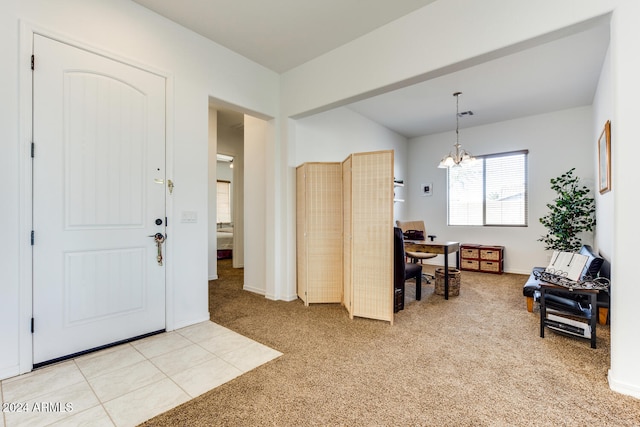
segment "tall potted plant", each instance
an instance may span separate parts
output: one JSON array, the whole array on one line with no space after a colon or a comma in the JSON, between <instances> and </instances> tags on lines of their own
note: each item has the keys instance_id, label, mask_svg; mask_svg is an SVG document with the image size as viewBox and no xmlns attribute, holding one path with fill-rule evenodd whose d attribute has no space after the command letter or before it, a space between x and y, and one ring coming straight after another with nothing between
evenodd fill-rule
<instances>
[{"instance_id":1,"label":"tall potted plant","mask_svg":"<svg viewBox=\"0 0 640 427\"><path fill-rule=\"evenodd\" d=\"M549 213L539 220L547 229L547 233L537 240L545 243L545 249L569 252L578 252L582 245L580 233L593 231L596 222L595 217L595 200L590 194L590 189L579 183L579 178L574 175L575 167L556 178L551 178L551 188L558 194L552 203L548 203Z\"/></svg>"}]
</instances>

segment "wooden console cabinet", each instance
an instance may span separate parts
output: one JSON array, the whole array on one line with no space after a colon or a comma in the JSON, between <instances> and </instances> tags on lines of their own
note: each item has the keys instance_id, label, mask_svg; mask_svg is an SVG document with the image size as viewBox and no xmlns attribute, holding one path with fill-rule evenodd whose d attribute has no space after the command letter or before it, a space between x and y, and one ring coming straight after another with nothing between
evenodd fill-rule
<instances>
[{"instance_id":1,"label":"wooden console cabinet","mask_svg":"<svg viewBox=\"0 0 640 427\"><path fill-rule=\"evenodd\" d=\"M460 247L460 266L461 270L484 272L499 274L503 274L504 260L504 246L494 246L471 244L462 244Z\"/></svg>"}]
</instances>

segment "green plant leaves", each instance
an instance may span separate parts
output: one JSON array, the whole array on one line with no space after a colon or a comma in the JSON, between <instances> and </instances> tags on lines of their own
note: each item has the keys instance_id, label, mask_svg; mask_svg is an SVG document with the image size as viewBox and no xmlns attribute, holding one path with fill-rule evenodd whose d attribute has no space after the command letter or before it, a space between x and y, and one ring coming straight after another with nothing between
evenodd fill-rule
<instances>
[{"instance_id":1,"label":"green plant leaves","mask_svg":"<svg viewBox=\"0 0 640 427\"><path fill-rule=\"evenodd\" d=\"M595 224L595 199L589 195L591 190L585 186L580 186L578 177L574 176L575 167L560 176L560 177L550 179L551 187L558 194L553 202L546 205L550 212L539 220L547 229L547 234L537 239L545 244L545 249L573 252L579 252L582 243L578 235L583 232L593 231Z\"/></svg>"}]
</instances>

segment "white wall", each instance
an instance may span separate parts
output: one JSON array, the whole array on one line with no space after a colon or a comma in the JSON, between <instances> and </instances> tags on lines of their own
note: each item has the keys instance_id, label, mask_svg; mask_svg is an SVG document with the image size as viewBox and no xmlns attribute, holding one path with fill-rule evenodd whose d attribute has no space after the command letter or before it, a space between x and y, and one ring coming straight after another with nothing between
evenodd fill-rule
<instances>
[{"instance_id":1,"label":"white wall","mask_svg":"<svg viewBox=\"0 0 640 427\"><path fill-rule=\"evenodd\" d=\"M19 347L20 333L19 324L24 322L20 314L19 257L21 241L27 238L20 230L20 188L19 153L23 153L18 142L19 103L17 58L18 54L18 26L17 17L18 0L2 5L2 13L0 13L0 53L3 59L3 65L0 69L0 129L0 146L2 150L0 157L0 182L5 183L0 188L2 203L0 210L0 223L5 225L5 241L0 247L0 334L2 341L0 348L0 379L15 375L19 370Z\"/></svg>"},{"instance_id":2,"label":"white wall","mask_svg":"<svg viewBox=\"0 0 640 427\"><path fill-rule=\"evenodd\" d=\"M594 185L593 164L594 160L591 107L583 107L459 130L462 147L475 155L481 155L528 149L528 201L529 211L527 227L487 227L447 226L447 173L445 169L438 169L437 164L444 155L453 149L455 141L455 131L411 139L409 146L409 176L411 185L406 190L409 217L424 220L429 234L435 234L439 240L449 240L467 243L505 246L505 271L514 273L529 274L533 266L543 266L548 264L548 253L537 239L545 233L545 229L538 220L548 212L546 204L551 202L556 195L550 188L550 180L575 167L577 176L591 189ZM433 196L422 198L420 183L433 183ZM434 259L433 263L442 265L443 261L440 256ZM591 239L584 243L592 244Z\"/></svg>"},{"instance_id":3,"label":"white wall","mask_svg":"<svg viewBox=\"0 0 640 427\"><path fill-rule=\"evenodd\" d=\"M266 121L245 115L244 128L244 178L245 188L243 197L245 212L250 213L255 217L256 221L247 222L244 226L245 252L244 256L247 265L251 265L252 269L245 269L243 289L264 295L271 299L278 299L268 290L266 281L267 267L265 255L267 251L266 235L265 230L267 225L266 214L267 207L266 195L267 185L266 176L267 170L265 160L268 148L266 139L268 128Z\"/></svg>"},{"instance_id":4,"label":"white wall","mask_svg":"<svg viewBox=\"0 0 640 427\"><path fill-rule=\"evenodd\" d=\"M233 182L233 168L230 168L231 163L224 161L218 161L216 167L217 165L217 180L222 180L226 181ZM231 209L233 213L233 209L231 208ZM243 143L243 141L240 142Z\"/></svg>"},{"instance_id":5,"label":"white wall","mask_svg":"<svg viewBox=\"0 0 640 427\"><path fill-rule=\"evenodd\" d=\"M218 278L217 273L217 239L215 234L217 219L217 214L216 210L217 204L217 192L215 183L217 179L217 160L216 156L217 152L217 126L218 122L217 117L217 110L209 107L208 114L208 208L208 280L214 280Z\"/></svg>"},{"instance_id":6,"label":"white wall","mask_svg":"<svg viewBox=\"0 0 640 427\"><path fill-rule=\"evenodd\" d=\"M234 151L230 146L228 151L234 155L234 163L232 183L233 203L234 243L232 265L235 268L243 268L245 264L244 247L244 234L245 215L250 216L249 222L254 222L259 221L259 216L246 212L244 206L244 190L245 186L244 179L244 164L245 160L244 147L244 139L241 142L233 145Z\"/></svg>"},{"instance_id":7,"label":"white wall","mask_svg":"<svg viewBox=\"0 0 640 427\"><path fill-rule=\"evenodd\" d=\"M28 106L30 40L29 29L34 28L127 61L157 70L168 76L168 177L174 181L175 188L169 202L169 237L166 247L168 296L167 328L172 329L208 319L207 253L208 203L208 100L210 96L272 118L277 115L279 79L278 75L157 15L129 0L4 0L0 17L0 49L4 63L0 70L0 145L3 153L0 157L3 207L0 211L0 218L6 230L1 258L0 301L0 379L31 369L30 335L28 331L31 301L29 268L25 260L30 252L28 244L29 227L28 212L20 211L27 194L28 160L26 161L30 112ZM178 221L181 211L196 211L199 221L194 224L183 224Z\"/></svg>"},{"instance_id":8,"label":"white wall","mask_svg":"<svg viewBox=\"0 0 640 427\"><path fill-rule=\"evenodd\" d=\"M640 62L637 58L637 42L640 38L640 1L621 1L621 5L614 13L611 48L613 100L612 133L612 191L602 198L608 204L613 197L613 232L611 238L613 245L612 256L611 329L611 367L608 379L612 389L640 398L640 342L637 331L640 324L637 305L640 300L640 290L635 255L638 239L638 218L636 206L640 205L640 194L632 178L637 167L637 160L640 156L640 129L638 119L640 112L638 97L640 93ZM596 123L597 130L603 123Z\"/></svg>"},{"instance_id":9,"label":"white wall","mask_svg":"<svg viewBox=\"0 0 640 427\"><path fill-rule=\"evenodd\" d=\"M614 214L613 191L615 191L615 186L612 187L612 191L602 194L597 190L598 184L598 146L597 142L603 130L605 124L607 120L612 120L614 111L613 101L613 88L611 56L609 49L606 56L603 64L598 86L593 103L593 113L592 134L591 138L592 144L592 149L596 155L594 158L594 178L596 182L596 204L597 208L596 217L595 248L602 253L605 258L612 260L614 229Z\"/></svg>"},{"instance_id":10,"label":"white wall","mask_svg":"<svg viewBox=\"0 0 640 427\"><path fill-rule=\"evenodd\" d=\"M394 150L394 173L397 179L404 180L407 186L407 153L408 147L406 138L378 124L347 108L343 107L321 113L296 121L296 131L295 162L296 166L306 162L341 162L353 153L387 150ZM394 204L394 219L404 219L406 207L406 203L398 202ZM396 198L405 199L405 187L398 187L395 192Z\"/></svg>"}]
</instances>

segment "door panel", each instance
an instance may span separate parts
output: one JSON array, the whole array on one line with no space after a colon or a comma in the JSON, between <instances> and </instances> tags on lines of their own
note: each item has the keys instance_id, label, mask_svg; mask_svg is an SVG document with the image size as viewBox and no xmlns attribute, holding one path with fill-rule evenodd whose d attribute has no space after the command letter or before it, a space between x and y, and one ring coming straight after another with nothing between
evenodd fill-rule
<instances>
[{"instance_id":1,"label":"door panel","mask_svg":"<svg viewBox=\"0 0 640 427\"><path fill-rule=\"evenodd\" d=\"M144 281L143 263L145 251L140 248L103 251L89 251L65 253L65 265L64 292L67 297L64 305L65 326L84 323L98 319L126 314L144 309L144 289L140 286Z\"/></svg>"},{"instance_id":2,"label":"door panel","mask_svg":"<svg viewBox=\"0 0 640 427\"><path fill-rule=\"evenodd\" d=\"M33 76L33 101L35 154L33 162L33 224L35 235L33 250L33 308L35 328L33 337L34 365L165 328L165 267L157 262L157 246L151 235L165 232L164 227L155 224L155 218L165 218L165 82L164 78L120 62L35 34L34 39L35 68Z\"/></svg>"},{"instance_id":3,"label":"door panel","mask_svg":"<svg viewBox=\"0 0 640 427\"><path fill-rule=\"evenodd\" d=\"M67 229L78 228L105 228L142 227L144 223L143 210L145 178L142 173L146 157L145 136L145 94L115 78L93 73L68 71L64 75L65 125L66 129L64 174L65 178L65 217Z\"/></svg>"}]
</instances>

